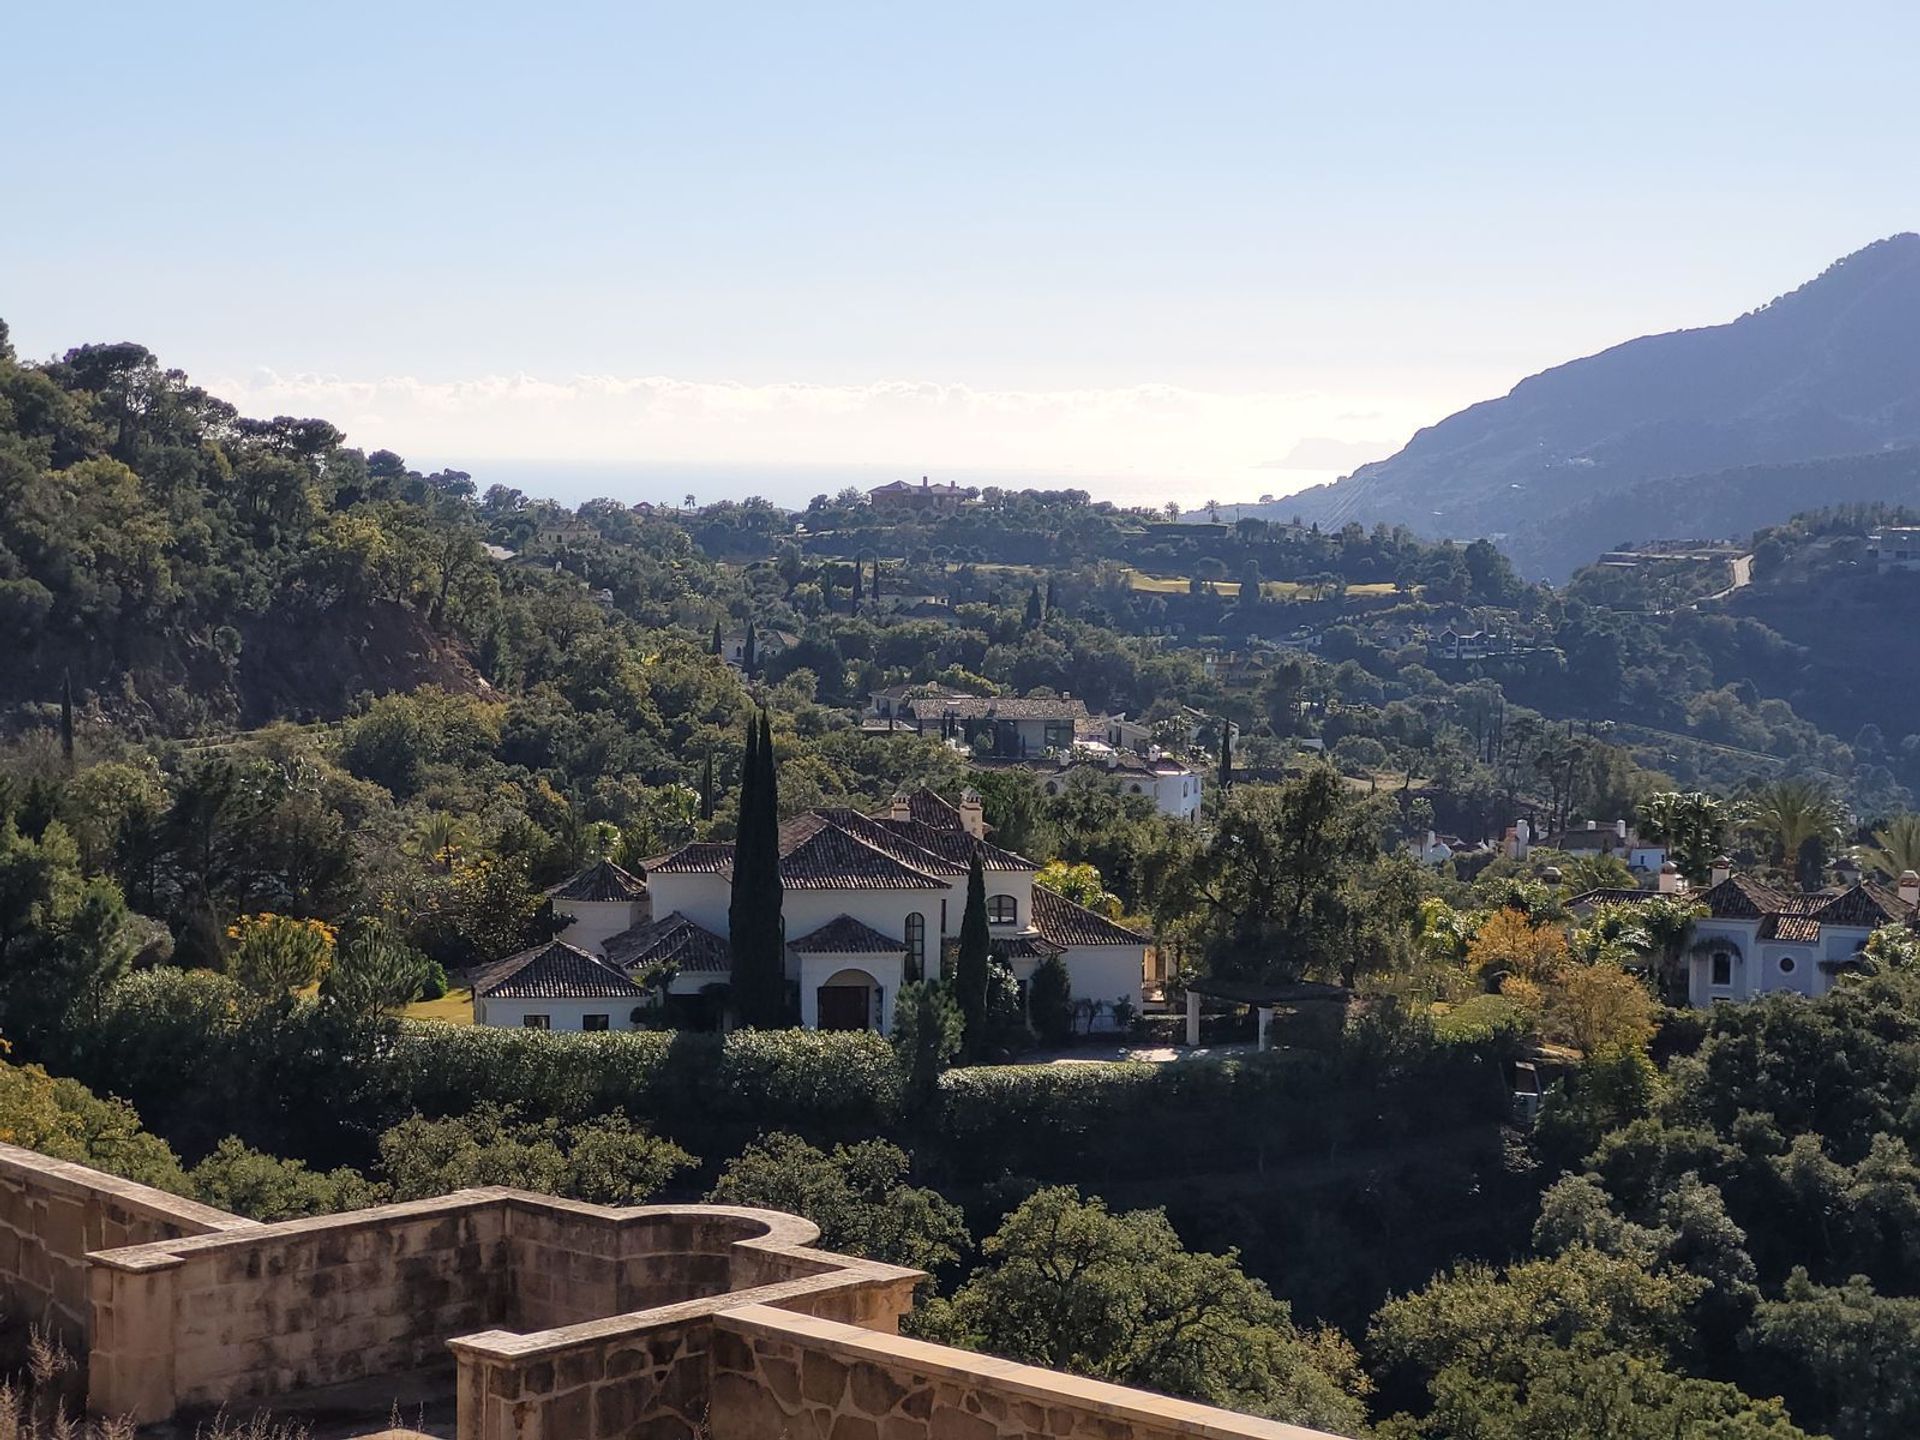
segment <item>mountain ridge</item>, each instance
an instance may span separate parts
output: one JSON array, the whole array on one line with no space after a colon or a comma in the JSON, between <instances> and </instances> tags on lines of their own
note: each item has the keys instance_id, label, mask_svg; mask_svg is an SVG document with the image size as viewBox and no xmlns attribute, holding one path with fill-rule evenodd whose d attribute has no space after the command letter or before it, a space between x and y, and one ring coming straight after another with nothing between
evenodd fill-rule
<instances>
[{"instance_id":1,"label":"mountain ridge","mask_svg":"<svg viewBox=\"0 0 1920 1440\"><path fill-rule=\"evenodd\" d=\"M1530 573L1559 578L1592 555L1592 537L1554 537L1555 521L1597 495L1657 480L1721 474L1735 469L1861 455L1920 443L1920 236L1904 231L1842 258L1798 288L1723 324L1645 335L1528 376L1505 395L1479 402L1421 430L1395 455L1275 503L1272 511L1326 524L1397 522L1433 538L1498 537Z\"/></svg>"}]
</instances>

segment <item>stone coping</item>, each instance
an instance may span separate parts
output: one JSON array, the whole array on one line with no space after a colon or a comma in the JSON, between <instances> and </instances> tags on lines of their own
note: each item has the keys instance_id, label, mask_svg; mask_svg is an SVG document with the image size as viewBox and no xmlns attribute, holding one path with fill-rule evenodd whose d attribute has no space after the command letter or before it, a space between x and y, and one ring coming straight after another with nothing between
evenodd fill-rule
<instances>
[{"instance_id":1,"label":"stone coping","mask_svg":"<svg viewBox=\"0 0 1920 1440\"><path fill-rule=\"evenodd\" d=\"M495 1208L532 1216L569 1216L617 1229L657 1221L725 1220L740 1225L744 1232L727 1243L803 1258L819 1257L837 1268L847 1261L806 1248L819 1237L818 1227L800 1217L764 1209L710 1205L607 1206L557 1198L507 1187L477 1187L427 1199L400 1202L344 1212L263 1224L199 1206L193 1207L224 1227L212 1233L91 1252L88 1261L109 1269L140 1272L171 1268L204 1254L385 1227L399 1221L466 1215ZM175 1198L121 1181L130 1190L167 1199ZM83 1167L72 1166L79 1174L94 1175Z\"/></svg>"},{"instance_id":2,"label":"stone coping","mask_svg":"<svg viewBox=\"0 0 1920 1440\"><path fill-rule=\"evenodd\" d=\"M74 1162L62 1160L13 1145L0 1143L0 1172L12 1172L31 1179L36 1188L68 1196L109 1195L135 1206L159 1212L186 1227L201 1226L210 1231L248 1231L263 1228L260 1223L192 1200Z\"/></svg>"},{"instance_id":3,"label":"stone coping","mask_svg":"<svg viewBox=\"0 0 1920 1440\"><path fill-rule=\"evenodd\" d=\"M724 1309L715 1317L716 1328L748 1338L790 1343L846 1361L905 1371L1051 1407L1081 1410L1124 1424L1215 1440L1340 1440L1324 1432L980 1354L871 1330L756 1303Z\"/></svg>"}]
</instances>

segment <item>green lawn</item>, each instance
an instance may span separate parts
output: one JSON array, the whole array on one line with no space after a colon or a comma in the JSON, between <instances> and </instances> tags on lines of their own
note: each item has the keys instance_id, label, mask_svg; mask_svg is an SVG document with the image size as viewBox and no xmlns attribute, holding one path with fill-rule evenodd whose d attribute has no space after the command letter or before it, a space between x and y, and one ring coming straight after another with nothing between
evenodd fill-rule
<instances>
[{"instance_id":1,"label":"green lawn","mask_svg":"<svg viewBox=\"0 0 1920 1440\"><path fill-rule=\"evenodd\" d=\"M425 1020L457 1025L468 1025L472 1023L472 993L470 989L455 988L439 999L419 1001L404 1008L400 1013L404 1019Z\"/></svg>"}]
</instances>

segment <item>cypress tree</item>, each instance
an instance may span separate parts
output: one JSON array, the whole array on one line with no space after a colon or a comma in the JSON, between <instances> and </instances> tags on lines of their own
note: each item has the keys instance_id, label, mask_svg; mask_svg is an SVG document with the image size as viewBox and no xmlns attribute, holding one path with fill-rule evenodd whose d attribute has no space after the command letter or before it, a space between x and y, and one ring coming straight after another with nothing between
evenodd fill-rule
<instances>
[{"instance_id":1,"label":"cypress tree","mask_svg":"<svg viewBox=\"0 0 1920 1440\"><path fill-rule=\"evenodd\" d=\"M783 893L779 874L777 786L768 718L763 710L756 719L749 719L729 913L729 941L732 954L732 1001L737 1018L745 1025L771 1029L786 1023L787 1013L781 916Z\"/></svg>"},{"instance_id":2,"label":"cypress tree","mask_svg":"<svg viewBox=\"0 0 1920 1440\"><path fill-rule=\"evenodd\" d=\"M1219 784L1223 793L1230 789L1233 783L1233 769L1231 747L1231 722L1223 721L1222 737L1219 757L1218 774Z\"/></svg>"},{"instance_id":3,"label":"cypress tree","mask_svg":"<svg viewBox=\"0 0 1920 1440\"><path fill-rule=\"evenodd\" d=\"M745 632L742 654L742 671L749 678L754 677L757 661L757 639L754 621L749 618Z\"/></svg>"},{"instance_id":4,"label":"cypress tree","mask_svg":"<svg viewBox=\"0 0 1920 1440\"><path fill-rule=\"evenodd\" d=\"M990 942L981 856L976 846L970 862L967 895L959 938L954 980L955 997L960 1007L965 1025L965 1046L968 1054L976 1056L984 1045L990 951Z\"/></svg>"},{"instance_id":5,"label":"cypress tree","mask_svg":"<svg viewBox=\"0 0 1920 1440\"><path fill-rule=\"evenodd\" d=\"M1030 629L1038 626L1043 620L1043 603L1039 587L1036 583L1032 588L1026 604L1025 619L1026 627Z\"/></svg>"},{"instance_id":6,"label":"cypress tree","mask_svg":"<svg viewBox=\"0 0 1920 1440\"><path fill-rule=\"evenodd\" d=\"M714 816L714 770L712 753L710 749L706 754L700 787L699 818L704 821L711 821Z\"/></svg>"},{"instance_id":7,"label":"cypress tree","mask_svg":"<svg viewBox=\"0 0 1920 1440\"><path fill-rule=\"evenodd\" d=\"M858 614L862 597L863 579L863 565L856 559L853 568L851 596L851 613Z\"/></svg>"},{"instance_id":8,"label":"cypress tree","mask_svg":"<svg viewBox=\"0 0 1920 1440\"><path fill-rule=\"evenodd\" d=\"M61 745L64 768L69 775L75 770L75 739L71 680L70 672L63 674L61 701Z\"/></svg>"},{"instance_id":9,"label":"cypress tree","mask_svg":"<svg viewBox=\"0 0 1920 1440\"><path fill-rule=\"evenodd\" d=\"M717 619L715 620L711 640L711 655L720 656L723 651L723 635L721 622Z\"/></svg>"},{"instance_id":10,"label":"cypress tree","mask_svg":"<svg viewBox=\"0 0 1920 1440\"><path fill-rule=\"evenodd\" d=\"M1058 593L1057 580L1051 575L1047 583L1045 598L1045 612L1047 616L1051 616L1058 610Z\"/></svg>"}]
</instances>

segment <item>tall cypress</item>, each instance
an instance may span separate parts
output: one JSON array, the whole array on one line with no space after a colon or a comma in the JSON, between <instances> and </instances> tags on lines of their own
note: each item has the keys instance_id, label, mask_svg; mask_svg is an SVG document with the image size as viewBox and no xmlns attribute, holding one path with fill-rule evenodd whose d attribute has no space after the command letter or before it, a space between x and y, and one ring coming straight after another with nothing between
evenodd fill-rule
<instances>
[{"instance_id":1,"label":"tall cypress","mask_svg":"<svg viewBox=\"0 0 1920 1440\"><path fill-rule=\"evenodd\" d=\"M857 615L859 610L862 597L863 565L857 558L853 565L851 589L851 613Z\"/></svg>"},{"instance_id":2,"label":"tall cypress","mask_svg":"<svg viewBox=\"0 0 1920 1440\"><path fill-rule=\"evenodd\" d=\"M61 722L60 731L63 762L66 772L71 775L75 768L75 745L73 703L70 672L63 674L61 698Z\"/></svg>"},{"instance_id":3,"label":"tall cypress","mask_svg":"<svg viewBox=\"0 0 1920 1440\"><path fill-rule=\"evenodd\" d=\"M732 1001L738 1020L745 1025L770 1029L787 1023L786 985L781 920L783 892L779 874L777 784L768 716L765 711L749 721L729 912L729 940L732 953Z\"/></svg>"},{"instance_id":4,"label":"tall cypress","mask_svg":"<svg viewBox=\"0 0 1920 1440\"><path fill-rule=\"evenodd\" d=\"M717 619L715 620L711 638L710 653L717 657L723 653L723 635L721 622Z\"/></svg>"},{"instance_id":5,"label":"tall cypress","mask_svg":"<svg viewBox=\"0 0 1920 1440\"><path fill-rule=\"evenodd\" d=\"M1218 768L1219 785L1223 793L1230 789L1233 783L1233 769L1231 747L1231 723L1223 720L1223 725Z\"/></svg>"},{"instance_id":6,"label":"tall cypress","mask_svg":"<svg viewBox=\"0 0 1920 1440\"><path fill-rule=\"evenodd\" d=\"M966 901L959 938L954 978L955 997L960 1007L965 1025L964 1045L969 1055L977 1056L984 1046L990 943L981 853L976 846L970 862Z\"/></svg>"},{"instance_id":7,"label":"tall cypress","mask_svg":"<svg viewBox=\"0 0 1920 1440\"><path fill-rule=\"evenodd\" d=\"M757 640L755 622L749 618L745 631L742 654L742 671L749 678L754 677L757 661Z\"/></svg>"},{"instance_id":8,"label":"tall cypress","mask_svg":"<svg viewBox=\"0 0 1920 1440\"><path fill-rule=\"evenodd\" d=\"M711 821L714 816L714 768L712 752L710 748L705 757L699 794L699 818L703 821Z\"/></svg>"},{"instance_id":9,"label":"tall cypress","mask_svg":"<svg viewBox=\"0 0 1920 1440\"><path fill-rule=\"evenodd\" d=\"M1050 618L1058 609L1058 592L1057 579L1050 576L1047 582L1045 597L1045 613Z\"/></svg>"},{"instance_id":10,"label":"tall cypress","mask_svg":"<svg viewBox=\"0 0 1920 1440\"><path fill-rule=\"evenodd\" d=\"M1036 583L1030 591L1025 610L1025 627L1031 629L1040 625L1044 617L1043 601L1039 587Z\"/></svg>"}]
</instances>

